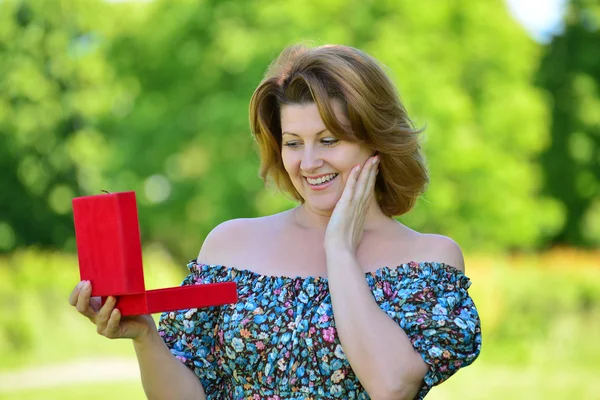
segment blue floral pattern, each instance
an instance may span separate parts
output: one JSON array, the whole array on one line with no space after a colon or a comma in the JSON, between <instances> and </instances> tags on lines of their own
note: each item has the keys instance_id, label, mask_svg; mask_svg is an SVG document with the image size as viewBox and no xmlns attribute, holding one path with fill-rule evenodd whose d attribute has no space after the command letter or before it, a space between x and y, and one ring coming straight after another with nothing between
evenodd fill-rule
<instances>
[{"instance_id":1,"label":"blue floral pattern","mask_svg":"<svg viewBox=\"0 0 600 400\"><path fill-rule=\"evenodd\" d=\"M369 399L346 358L337 336L327 279L320 277L293 278L268 276L219 265L207 265L191 261L188 265L190 272L182 285L204 284L230 281L237 282L238 302L230 305L165 313L160 317L159 333L174 356L194 371L201 381L209 400L226 399L278 400L305 399ZM430 368L416 399L422 399L432 387L446 380L459 369L472 363L479 354L481 346L480 320L475 306L467 291L471 282L462 272L446 264L431 262L411 262L392 268L384 267L366 274L366 279L380 308L402 328Z\"/></svg>"}]
</instances>

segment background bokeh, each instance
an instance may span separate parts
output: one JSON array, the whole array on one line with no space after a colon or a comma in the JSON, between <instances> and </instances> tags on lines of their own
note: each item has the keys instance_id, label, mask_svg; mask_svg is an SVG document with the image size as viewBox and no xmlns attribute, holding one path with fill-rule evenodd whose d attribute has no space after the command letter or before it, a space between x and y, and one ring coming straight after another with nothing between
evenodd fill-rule
<instances>
[{"instance_id":1,"label":"background bokeh","mask_svg":"<svg viewBox=\"0 0 600 400\"><path fill-rule=\"evenodd\" d=\"M207 233L217 224L230 218L258 216L283 210L295 204L259 181L257 149L248 129L248 99L270 63L286 45L302 41L314 44L341 43L357 47L381 60L396 83L411 117L425 130L424 143L432 184L413 212L399 219L415 229L453 237L465 251L472 295L482 316L483 346L480 359L431 393L431 399L600 399L600 269L600 3L594 0L429 1L389 0L166 0L119 2L92 0L0 0L0 327L0 399L143 399L130 343L99 338L93 326L67 305L67 297L78 278L71 204L73 196L136 190L143 238L146 281L149 289L177 285L185 274L185 261L195 257ZM528 32L519 13L529 7L529 15L544 16L557 9L558 20Z\"/></svg>"}]
</instances>

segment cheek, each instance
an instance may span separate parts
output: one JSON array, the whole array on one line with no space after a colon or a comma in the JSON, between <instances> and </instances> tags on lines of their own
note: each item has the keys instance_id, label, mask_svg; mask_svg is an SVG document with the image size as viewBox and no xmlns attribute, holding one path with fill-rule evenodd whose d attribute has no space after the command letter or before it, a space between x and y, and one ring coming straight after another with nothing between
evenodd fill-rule
<instances>
[{"instance_id":1,"label":"cheek","mask_svg":"<svg viewBox=\"0 0 600 400\"><path fill-rule=\"evenodd\" d=\"M346 186L350 173L350 171L349 171L342 173L342 178L341 182L344 187Z\"/></svg>"},{"instance_id":2,"label":"cheek","mask_svg":"<svg viewBox=\"0 0 600 400\"><path fill-rule=\"evenodd\" d=\"M297 172L299 164L296 159L292 156L283 152L282 155L282 160L283 166L286 172L290 175L291 179L294 179L294 176Z\"/></svg>"},{"instance_id":3,"label":"cheek","mask_svg":"<svg viewBox=\"0 0 600 400\"><path fill-rule=\"evenodd\" d=\"M353 143L344 143L336 149L335 153L332 153L332 158L340 171L347 175L355 165L359 164L363 164L365 160L369 157L369 154L364 147Z\"/></svg>"}]
</instances>

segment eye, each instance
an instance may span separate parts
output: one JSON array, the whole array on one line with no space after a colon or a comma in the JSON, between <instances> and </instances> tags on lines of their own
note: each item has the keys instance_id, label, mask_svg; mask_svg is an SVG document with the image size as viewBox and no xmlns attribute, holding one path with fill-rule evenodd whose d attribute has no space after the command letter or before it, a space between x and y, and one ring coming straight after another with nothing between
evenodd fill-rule
<instances>
[{"instance_id":1,"label":"eye","mask_svg":"<svg viewBox=\"0 0 600 400\"><path fill-rule=\"evenodd\" d=\"M299 141L288 141L284 143L283 146L291 148L296 148L300 146Z\"/></svg>"},{"instance_id":2,"label":"eye","mask_svg":"<svg viewBox=\"0 0 600 400\"><path fill-rule=\"evenodd\" d=\"M339 141L339 139L331 138L325 138L327 139L322 139L321 142L324 146L332 146L338 143Z\"/></svg>"}]
</instances>

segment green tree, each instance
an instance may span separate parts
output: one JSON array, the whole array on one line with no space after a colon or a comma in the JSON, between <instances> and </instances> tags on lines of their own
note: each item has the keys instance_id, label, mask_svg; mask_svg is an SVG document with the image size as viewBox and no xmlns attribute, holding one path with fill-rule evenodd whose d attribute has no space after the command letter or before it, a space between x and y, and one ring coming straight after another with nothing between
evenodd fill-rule
<instances>
[{"instance_id":1,"label":"green tree","mask_svg":"<svg viewBox=\"0 0 600 400\"><path fill-rule=\"evenodd\" d=\"M114 43L110 58L120 74L135 87L121 118L107 121L104 129L115 138L117 151L110 175L116 189L136 188L143 194L141 212L145 232L183 254L195 254L204 235L218 222L232 217L256 215L289 207L291 203L264 190L256 177L258 163L247 123L247 102L269 63L285 45L307 39L320 43L345 43L365 50L387 65L418 125L427 125L425 146L432 177L430 188L415 210L402 219L417 229L449 234L468 249L523 249L541 246L544 237L553 233L563 220L560 208L551 199L540 195L540 169L535 160L548 141L547 111L541 92L532 83L541 48L510 18L502 1L468 3L454 1L439 3L433 11L428 4L404 1L354 2L283 1L223 2L156 1L146 6L146 23Z\"/></svg>"},{"instance_id":2,"label":"green tree","mask_svg":"<svg viewBox=\"0 0 600 400\"><path fill-rule=\"evenodd\" d=\"M0 216L0 251L8 251L17 246L36 245L62 248L73 239L73 226L71 212L71 198L81 192L80 187L91 181L97 180L102 167L106 138L97 129L95 123L99 116L110 111L118 85L115 77L103 54L102 41L108 38L97 35L95 28L101 25L107 7L102 3L93 1L71 0L58 2L46 1L0 1L0 171L0 202L2 209Z\"/></svg>"},{"instance_id":3,"label":"green tree","mask_svg":"<svg viewBox=\"0 0 600 400\"><path fill-rule=\"evenodd\" d=\"M565 21L565 29L563 33L555 37L547 47L539 69L538 80L539 85L548 91L552 113L551 120L551 143L540 157L545 173L545 191L560 201L566 211L566 219L560 230L552 236L551 241L556 244L596 246L600 245L600 61L598 54L600 47L600 4L592 1L572 0Z\"/></svg>"},{"instance_id":4,"label":"green tree","mask_svg":"<svg viewBox=\"0 0 600 400\"><path fill-rule=\"evenodd\" d=\"M0 79L0 122L2 161L9 172L0 182L15 195L1 200L11 207L0 228L0 239L7 226L15 233L17 244L46 243L61 246L72 232L68 200L72 195L129 190L137 191L143 239L162 243L178 256L195 256L207 231L225 219L276 212L293 204L264 188L257 176L258 159L248 126L247 104L266 67L286 45L312 39L316 43L342 43L361 48L385 63L417 125L427 127L424 144L432 177L430 188L413 212L401 219L416 229L450 235L467 249L527 249L538 247L561 226L563 213L555 201L540 194L541 171L536 159L548 142L548 115L541 91L531 84L541 50L508 14L501 0L465 4L456 0L431 5L406 1L317 1L283 0L243 2L209 0L201 2L186 0L112 4L72 0L61 2L2 2L0 31L3 73ZM44 39L28 46L29 30L62 37L51 51L45 51ZM27 227L20 223L34 212L44 214ZM35 167L56 158L62 175L50 167ZM39 139L22 142L20 138L40 137L52 144L38 147ZM28 24L17 23L20 11L30 15Z\"/></svg>"}]
</instances>

